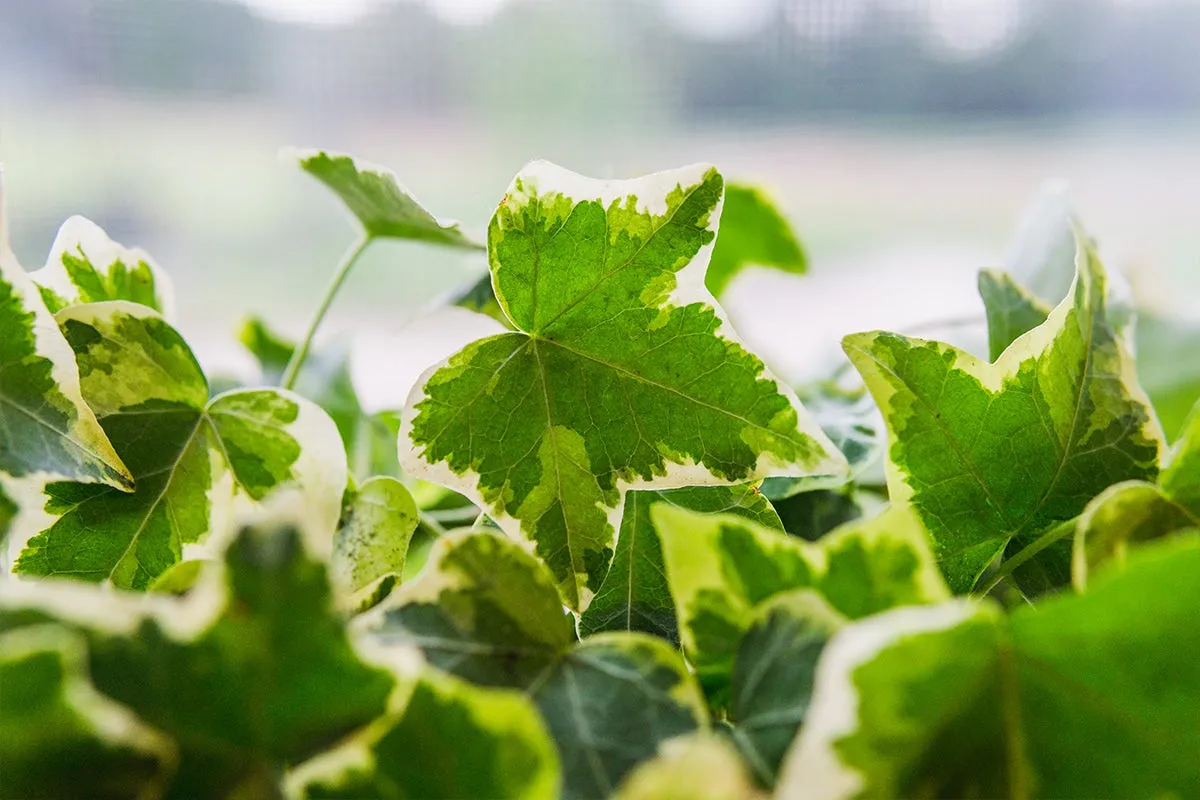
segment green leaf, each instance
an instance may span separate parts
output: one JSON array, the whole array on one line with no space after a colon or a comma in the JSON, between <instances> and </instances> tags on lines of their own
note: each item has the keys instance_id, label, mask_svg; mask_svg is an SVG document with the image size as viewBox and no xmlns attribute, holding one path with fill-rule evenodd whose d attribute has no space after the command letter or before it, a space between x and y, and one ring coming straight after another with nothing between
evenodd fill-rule
<instances>
[{"instance_id":1,"label":"green leaf","mask_svg":"<svg viewBox=\"0 0 1200 800\"><path fill-rule=\"evenodd\" d=\"M335 585L348 599L351 607L361 607L363 601L370 597L380 582L390 577L396 581L402 576L409 544L418 523L418 510L411 495L401 482L393 478L380 476L366 481L354 494L344 510L339 530L334 538L331 565L331 575Z\"/></svg>"},{"instance_id":2,"label":"green leaf","mask_svg":"<svg viewBox=\"0 0 1200 800\"><path fill-rule=\"evenodd\" d=\"M819 665L813 703L799 739L785 762L779 796L862 797L1191 797L1200 792L1200 728L1195 724L1200 698L1200 639L1195 634L1195 610L1200 601L1200 539L1193 537L1144 548L1125 569L1096 579L1085 596L1060 596L1005 617L995 605L958 601L931 608L901 610L845 627L832 639Z\"/></svg>"},{"instance_id":3,"label":"green leaf","mask_svg":"<svg viewBox=\"0 0 1200 800\"><path fill-rule=\"evenodd\" d=\"M0 178L0 471L18 478L38 474L57 479L104 484L127 490L133 488L133 479L81 395L78 373L72 353L35 285L20 266L10 248Z\"/></svg>"},{"instance_id":4,"label":"green leaf","mask_svg":"<svg viewBox=\"0 0 1200 800\"><path fill-rule=\"evenodd\" d=\"M524 690L541 711L562 759L565 798L607 797L636 763L653 755L661 741L697 729L704 720L703 701L679 654L663 640L635 633L605 633L577 643L571 617L564 612L554 582L544 565L507 537L485 533L448 534L436 543L428 565L418 578L395 591L384 604L360 618L364 631L382 646L402 649L417 645L431 665L479 685Z\"/></svg>"},{"instance_id":5,"label":"green leaf","mask_svg":"<svg viewBox=\"0 0 1200 800\"><path fill-rule=\"evenodd\" d=\"M73 305L118 300L135 302L153 309L170 319L174 312L174 295L172 285L166 273L143 250L126 248L110 239L102 229L85 218L77 216L68 219L60 229L51 250L47 265L29 276L39 287L50 311L54 313Z\"/></svg>"},{"instance_id":6,"label":"green leaf","mask_svg":"<svg viewBox=\"0 0 1200 800\"><path fill-rule=\"evenodd\" d=\"M995 362L1000 356L1017 338L1044 323L1050 315L1052 309L1017 283L1011 275L995 270L982 270L979 274L979 291L985 305L989 342L989 360Z\"/></svg>"},{"instance_id":7,"label":"green leaf","mask_svg":"<svg viewBox=\"0 0 1200 800\"><path fill-rule=\"evenodd\" d=\"M599 588L612 559L625 491L630 488L664 489L699 483L742 484L770 474L841 475L846 469L844 461L786 387L771 376L761 361L725 335L722 316L699 285L714 237L724 181L713 168L691 167L628 181L594 181L544 162L534 162L516 177L489 227L489 258L499 301L518 331L478 340L430 371L411 393L400 438L401 462L407 473L436 480L470 497L509 534L529 541L551 570L568 605L581 613Z\"/></svg>"},{"instance_id":8,"label":"green leaf","mask_svg":"<svg viewBox=\"0 0 1200 800\"><path fill-rule=\"evenodd\" d=\"M397 179L394 173L380 166L346 156L317 150L287 150L282 154L285 159L295 159L301 168L323 183L336 194L362 226L366 236L415 240L468 249L484 249L462 232L458 223L438 219L428 212Z\"/></svg>"},{"instance_id":9,"label":"green leaf","mask_svg":"<svg viewBox=\"0 0 1200 800\"><path fill-rule=\"evenodd\" d=\"M447 677L430 674L417 683L399 719L383 718L351 741L302 765L289 778L290 796L307 799L334 798L353 800L408 798L506 798L551 800L559 795L560 771L557 754L540 715L527 699L513 692L479 689Z\"/></svg>"},{"instance_id":10,"label":"green leaf","mask_svg":"<svg viewBox=\"0 0 1200 800\"><path fill-rule=\"evenodd\" d=\"M514 330L514 326L505 314L496 297L492 284L492 275L488 273L452 294L449 300L449 304L485 315L495 320L510 330Z\"/></svg>"},{"instance_id":11,"label":"green leaf","mask_svg":"<svg viewBox=\"0 0 1200 800\"><path fill-rule=\"evenodd\" d=\"M74 306L57 316L77 356L83 395L137 481L137 491L127 494L109 488L71 483L47 484L45 510L58 519L48 528L29 539L14 569L19 573L111 582L118 587L144 589L183 556L185 547L225 535L233 503L259 502L280 485L293 484L303 487L308 523L329 535L336 527L346 480L345 459L333 424L321 409L295 395L275 389L237 390L210 400L204 374L180 334L147 307L120 301Z\"/></svg>"},{"instance_id":12,"label":"green leaf","mask_svg":"<svg viewBox=\"0 0 1200 800\"><path fill-rule=\"evenodd\" d=\"M616 800L736 800L754 800L762 797L750 779L736 751L720 738L709 735L691 735L666 742L657 756L634 769L615 795Z\"/></svg>"},{"instance_id":13,"label":"green leaf","mask_svg":"<svg viewBox=\"0 0 1200 800\"><path fill-rule=\"evenodd\" d=\"M779 594L760 605L736 651L730 689L731 698L729 711L732 737L760 784L773 787L782 760L804 721L811 699L817 661L831 635L843 624L844 619L810 589Z\"/></svg>"},{"instance_id":14,"label":"green leaf","mask_svg":"<svg viewBox=\"0 0 1200 800\"><path fill-rule=\"evenodd\" d=\"M811 544L733 516L698 514L658 503L650 513L661 538L668 580L675 601L683 646L706 694L722 705L733 673L735 653L762 603L775 596L801 589L812 589L821 594L834 610L852 620L898 606L934 602L949 596L933 561L924 532L908 509L897 508L866 522L852 523Z\"/></svg>"},{"instance_id":15,"label":"green leaf","mask_svg":"<svg viewBox=\"0 0 1200 800\"><path fill-rule=\"evenodd\" d=\"M40 625L0 634L0 745L0 798L158 798L178 759L171 741L137 719L128 709L99 694L88 680L84 639L78 634L53 625Z\"/></svg>"},{"instance_id":16,"label":"green leaf","mask_svg":"<svg viewBox=\"0 0 1200 800\"><path fill-rule=\"evenodd\" d=\"M77 626L88 637L91 678L101 692L128 706L144 721L174 738L181 753L180 768L168 794L170 798L224 797L243 790L246 796L274 796L280 770L307 759L383 714L396 681L391 672L365 663L347 636L341 614L336 609L322 558L312 555L329 542L313 534L302 536L297 525L266 525L242 530L224 554L224 566L182 599L109 593L81 585L46 582L0 587L0 623L27 620L36 613ZM293 516L303 516L303 506L294 507Z\"/></svg>"},{"instance_id":17,"label":"green leaf","mask_svg":"<svg viewBox=\"0 0 1200 800\"><path fill-rule=\"evenodd\" d=\"M1122 333L1106 311L1106 273L1094 253L1080 238L1077 277L1071 292L1044 323L1006 350L993 366L949 345L880 332L850 335L843 345L883 411L890 436L887 485L893 502L912 504L933 537L935 554L951 588L960 593L970 591L985 568L1007 548L1009 556L1037 539L1040 533L1079 514L1090 499L1117 481L1155 478L1163 445L1161 432L1139 385ZM1064 541L1045 550L1015 572L1020 587L1030 595L1069 582L1070 542Z\"/></svg>"},{"instance_id":18,"label":"green leaf","mask_svg":"<svg viewBox=\"0 0 1200 800\"><path fill-rule=\"evenodd\" d=\"M724 208L720 220L720 231L705 279L706 286L714 296L719 297L734 277L748 265L770 267L789 273L801 274L807 271L807 261L804 251L786 219L773 202L761 189L745 185L731 184L726 187Z\"/></svg>"},{"instance_id":19,"label":"green leaf","mask_svg":"<svg viewBox=\"0 0 1200 800\"><path fill-rule=\"evenodd\" d=\"M1163 537L1185 530L1200 527L1200 403L1182 430L1182 437L1173 450L1171 460L1159 476L1159 486L1137 480L1114 485L1096 497L1082 513L1075 533L1072 570L1072 581L1080 591L1086 588L1089 574L1106 561L1124 565L1129 545Z\"/></svg>"},{"instance_id":20,"label":"green leaf","mask_svg":"<svg viewBox=\"0 0 1200 800\"><path fill-rule=\"evenodd\" d=\"M580 634L588 635L607 630L643 631L674 642L679 642L678 626L665 572L661 547L650 513L652 505L659 502L702 513L729 513L749 519L767 527L783 530L778 517L765 497L752 485L727 487L691 487L660 492L634 491L627 495L614 561L597 595L579 621Z\"/></svg>"},{"instance_id":21,"label":"green leaf","mask_svg":"<svg viewBox=\"0 0 1200 800\"><path fill-rule=\"evenodd\" d=\"M269 327L261 317L252 316L243 320L238 330L237 338L258 363L264 383L273 386L278 385L296 347L294 343ZM300 381L304 378L304 370L301 371Z\"/></svg>"},{"instance_id":22,"label":"green leaf","mask_svg":"<svg viewBox=\"0 0 1200 800\"><path fill-rule=\"evenodd\" d=\"M786 532L807 541L815 542L839 526L860 519L865 516L870 516L870 497L863 492L842 489L838 490L820 490L803 492L771 501ZM875 505L886 504L880 499Z\"/></svg>"}]
</instances>

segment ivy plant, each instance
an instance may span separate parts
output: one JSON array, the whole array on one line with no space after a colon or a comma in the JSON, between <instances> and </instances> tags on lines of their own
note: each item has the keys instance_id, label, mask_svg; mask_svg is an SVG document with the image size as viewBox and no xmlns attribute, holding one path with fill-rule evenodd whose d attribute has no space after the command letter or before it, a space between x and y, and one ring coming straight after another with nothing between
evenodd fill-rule
<instances>
[{"instance_id":1,"label":"ivy plant","mask_svg":"<svg viewBox=\"0 0 1200 800\"><path fill-rule=\"evenodd\" d=\"M1200 584L1200 383L1188 366L1183 324L1139 308L1056 189L1047 190L1022 223L1007 260L977 277L988 340L979 352L886 330L847 335L841 369L809 385L787 386L735 332L718 301L743 269L779 269L802 286L809 265L799 236L769 193L700 164L628 180L593 180L545 162L529 163L502 193L484 236L432 214L387 168L317 149L286 156L340 199L359 231L299 338L251 315L235 335L260 367L249 381L207 374L177 327L169 274L144 251L114 243L97 224L75 216L63 224L46 265L27 272L13 256L0 212L0 798L597 798L1190 797L1200 795L1200 657L1193 628ZM478 273L443 301L492 316L507 328L430 366L398 408L370 409L354 387L347 347L318 337L322 321L364 250L380 237L456 250Z\"/></svg>"}]
</instances>

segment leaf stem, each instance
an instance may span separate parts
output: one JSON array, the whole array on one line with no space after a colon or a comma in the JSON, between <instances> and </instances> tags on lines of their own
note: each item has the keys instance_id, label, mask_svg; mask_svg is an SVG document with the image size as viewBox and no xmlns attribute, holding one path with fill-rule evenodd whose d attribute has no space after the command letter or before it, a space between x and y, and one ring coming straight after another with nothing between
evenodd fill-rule
<instances>
[{"instance_id":1,"label":"leaf stem","mask_svg":"<svg viewBox=\"0 0 1200 800\"><path fill-rule=\"evenodd\" d=\"M281 378L281 386L286 389L293 389L302 366L308 354L316 334L328 310L351 270L373 239L372 235L363 233L347 251L340 262L321 302L311 321L304 337L292 355Z\"/></svg>"},{"instance_id":2,"label":"leaf stem","mask_svg":"<svg viewBox=\"0 0 1200 800\"><path fill-rule=\"evenodd\" d=\"M1010 575L1018 568L1046 549L1062 539L1073 534L1076 529L1078 521L1077 517L1062 522L1049 529L1035 540L1010 558L1003 561L985 585L972 591L972 596L983 597L989 594L998 584Z\"/></svg>"}]
</instances>

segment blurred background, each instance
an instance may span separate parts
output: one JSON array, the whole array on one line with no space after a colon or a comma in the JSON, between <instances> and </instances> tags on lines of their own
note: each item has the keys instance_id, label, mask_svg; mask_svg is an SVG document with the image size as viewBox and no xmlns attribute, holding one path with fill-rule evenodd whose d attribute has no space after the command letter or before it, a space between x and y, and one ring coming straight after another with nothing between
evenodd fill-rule
<instances>
[{"instance_id":1,"label":"blurred background","mask_svg":"<svg viewBox=\"0 0 1200 800\"><path fill-rule=\"evenodd\" d=\"M841 333L867 328L906 329L939 319L983 319L974 284L977 268L1001 265L1018 215L1048 178L1068 181L1073 205L1109 263L1128 274L1140 305L1200 318L1200 3L1193 0L0 0L0 143L14 248L29 270L43 263L58 225L71 213L85 214L125 245L142 245L175 277L181 329L213 369L237 369L241 357L232 332L251 311L298 335L353 232L333 196L276 157L284 144L340 150L386 165L437 215L456 218L480 233L513 174L529 159L547 158L594 177L627 177L695 161L715 162L730 179L763 183L779 198L809 251L811 274L797 277L750 270L731 287L727 304L739 329L787 376L798 380L827 368ZM437 298L485 270L482 258L382 242L373 246L332 311L324 335L354 337L355 369L371 406L399 405L414 374L458 342L490 329L462 312L432 322L420 316Z\"/></svg>"}]
</instances>

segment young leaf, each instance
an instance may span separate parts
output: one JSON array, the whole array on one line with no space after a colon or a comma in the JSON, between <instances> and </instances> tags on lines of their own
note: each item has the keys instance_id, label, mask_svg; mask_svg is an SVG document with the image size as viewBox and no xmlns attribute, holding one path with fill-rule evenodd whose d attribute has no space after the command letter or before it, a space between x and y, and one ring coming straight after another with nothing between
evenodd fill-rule
<instances>
[{"instance_id":1,"label":"young leaf","mask_svg":"<svg viewBox=\"0 0 1200 800\"><path fill-rule=\"evenodd\" d=\"M54 313L73 305L114 300L123 300L141 304L160 312L169 320L174 314L173 287L166 273L142 250L126 248L110 239L101 228L86 218L76 216L68 219L60 229L54 243L46 266L28 276L38 285L50 311Z\"/></svg>"},{"instance_id":2,"label":"young leaf","mask_svg":"<svg viewBox=\"0 0 1200 800\"><path fill-rule=\"evenodd\" d=\"M1052 309L1017 283L1011 275L995 270L980 270L978 281L979 291L986 310L989 345L989 360L995 362L1000 356L1017 338L1044 323L1050 315Z\"/></svg>"},{"instance_id":3,"label":"young leaf","mask_svg":"<svg viewBox=\"0 0 1200 800\"><path fill-rule=\"evenodd\" d=\"M737 752L723 740L714 736L702 734L682 737L664 743L658 756L636 767L616 792L615 800L677 800L682 797L691 800L754 800L765 797L756 788L747 774Z\"/></svg>"},{"instance_id":4,"label":"young leaf","mask_svg":"<svg viewBox=\"0 0 1200 800\"><path fill-rule=\"evenodd\" d=\"M358 607L373 594L379 583L389 577L397 581L403 573L409 543L418 523L418 510L411 495L401 482L393 478L380 476L366 481L355 493L344 511L339 530L334 538L330 570L332 580L353 607Z\"/></svg>"},{"instance_id":5,"label":"young leaf","mask_svg":"<svg viewBox=\"0 0 1200 800\"><path fill-rule=\"evenodd\" d=\"M418 646L431 665L482 686L521 689L537 704L561 754L565 798L607 797L636 763L653 755L662 741L698 728L704 720L703 701L679 654L664 641L636 633L605 633L576 644L571 617L564 613L554 582L544 565L507 537L485 533L449 535L437 541L426 568L417 579L394 592L383 605L359 619L370 637L386 647Z\"/></svg>"},{"instance_id":6,"label":"young leaf","mask_svg":"<svg viewBox=\"0 0 1200 800\"><path fill-rule=\"evenodd\" d=\"M1122 565L1125 561L1129 544L1163 537L1186 529L1200 528L1200 403L1183 428L1182 437L1175 447L1169 464L1162 470L1158 486L1142 481L1132 481L1114 485L1094 499L1081 515L1075 534L1072 570L1072 581L1080 591L1086 588L1088 577L1100 564L1111 561Z\"/></svg>"},{"instance_id":7,"label":"young leaf","mask_svg":"<svg viewBox=\"0 0 1200 800\"><path fill-rule=\"evenodd\" d=\"M468 249L484 249L462 232L458 223L438 219L428 212L397 179L394 173L382 167L346 156L317 150L285 150L282 157L296 160L302 169L322 182L336 194L362 226L366 236L416 240Z\"/></svg>"},{"instance_id":8,"label":"young leaf","mask_svg":"<svg viewBox=\"0 0 1200 800\"><path fill-rule=\"evenodd\" d=\"M289 778L290 795L305 800L332 799L356 800L405 798L475 798L500 797L518 800L551 800L559 794L561 776L557 753L540 716L528 700L512 692L480 689L448 677L430 674L418 681L399 719L383 718L349 742L300 766Z\"/></svg>"},{"instance_id":9,"label":"young leaf","mask_svg":"<svg viewBox=\"0 0 1200 800\"><path fill-rule=\"evenodd\" d=\"M754 265L774 268L790 273L801 274L807 271L807 258L789 224L771 199L758 188L730 183L726 188L724 207L720 221L720 231L705 278L706 286L712 295L719 298L730 282L744 267Z\"/></svg>"},{"instance_id":10,"label":"young leaf","mask_svg":"<svg viewBox=\"0 0 1200 800\"><path fill-rule=\"evenodd\" d=\"M1096 580L1086 595L1057 597L1006 617L994 606L958 601L930 608L900 610L847 626L834 636L818 665L816 689L806 724L784 765L779 796L837 798L954 797L1188 797L1200 792L1200 728L1194 723L1200 699L1200 640L1194 632L1195 609L1200 601L1200 541L1193 537L1144 548L1126 569Z\"/></svg>"},{"instance_id":11,"label":"young leaf","mask_svg":"<svg viewBox=\"0 0 1200 800\"><path fill-rule=\"evenodd\" d=\"M80 394L79 378L73 354L34 285L17 261L9 246L2 182L0 175L0 472L19 477L40 473L55 479L104 484L126 490L133 489L133 479Z\"/></svg>"},{"instance_id":12,"label":"young leaf","mask_svg":"<svg viewBox=\"0 0 1200 800\"><path fill-rule=\"evenodd\" d=\"M206 378L181 335L145 306L119 301L75 306L57 315L79 363L83 394L137 481L136 492L125 494L108 488L70 483L53 483L46 485L46 510L59 518L50 527L28 540L14 571L26 574L108 581L119 587L144 589L182 557L184 545L200 542L209 532L224 532L231 502L237 497L257 503L282 484L302 486L310 524L326 532L335 530L346 480L345 458L333 424L321 409L297 396L278 390L236 390L209 401Z\"/></svg>"},{"instance_id":13,"label":"young leaf","mask_svg":"<svg viewBox=\"0 0 1200 800\"><path fill-rule=\"evenodd\" d=\"M612 559L624 493L628 488L674 488L686 484L748 482L771 473L837 475L846 471L844 461L787 388L770 375L761 361L724 333L720 311L700 285L721 202L723 181L714 168L692 167L629 181L594 181L544 162L534 162L517 176L489 227L489 259L498 299L517 331L477 341L428 372L410 396L399 444L405 471L441 482L469 496L509 534L526 539L549 566L568 606L582 612L600 586Z\"/></svg>"},{"instance_id":14,"label":"young leaf","mask_svg":"<svg viewBox=\"0 0 1200 800\"><path fill-rule=\"evenodd\" d=\"M176 739L181 755L179 771L170 788L170 798L225 797L240 789L247 796L276 796L279 771L312 756L383 714L396 681L391 672L365 663L348 638L341 616L335 609L324 563L309 551L320 544L315 536L303 537L295 526L265 526L241 531L225 553L220 579L199 585L183 599L104 593L90 587L42 582L0 588L0 622L19 623L38 613L79 627L88 638L91 677L99 691L130 707L141 719Z\"/></svg>"},{"instance_id":15,"label":"young leaf","mask_svg":"<svg viewBox=\"0 0 1200 800\"><path fill-rule=\"evenodd\" d=\"M175 766L178 754L169 739L140 722L132 712L98 693L88 679L84 641L81 635L53 625L39 625L0 634L0 766L0 798L77 798L81 800L158 797Z\"/></svg>"},{"instance_id":16,"label":"young leaf","mask_svg":"<svg viewBox=\"0 0 1200 800\"><path fill-rule=\"evenodd\" d=\"M650 513L652 505L659 502L702 513L729 513L749 519L767 527L783 530L778 517L765 497L751 485L725 487L690 487L659 492L634 490L627 495L613 564L598 593L578 622L581 634L588 635L607 630L643 631L674 642L679 641L678 626L665 572L661 547Z\"/></svg>"},{"instance_id":17,"label":"young leaf","mask_svg":"<svg viewBox=\"0 0 1200 800\"><path fill-rule=\"evenodd\" d=\"M800 589L814 589L841 615L855 620L896 606L936 602L947 596L922 530L908 509L896 508L870 521L846 525L813 545L730 515L702 515L658 503L650 513L661 538L669 585L676 605L683 645L705 691L720 703L728 691L736 650L761 604L774 596Z\"/></svg>"},{"instance_id":18,"label":"young leaf","mask_svg":"<svg viewBox=\"0 0 1200 800\"><path fill-rule=\"evenodd\" d=\"M982 572L1007 547L1010 555L1033 542L1044 531L1079 514L1090 498L1122 479L1154 479L1163 445L1162 434L1137 381L1122 333L1106 311L1106 273L1092 250L1079 238L1076 281L1071 292L1044 323L1005 351L993 366L949 345L881 332L850 335L843 345L884 413L890 436L888 484L893 503L911 503L932 535L939 564L954 592L969 592ZM1069 582L1070 543L1051 546L1016 571L1017 583L1030 594Z\"/></svg>"}]
</instances>

